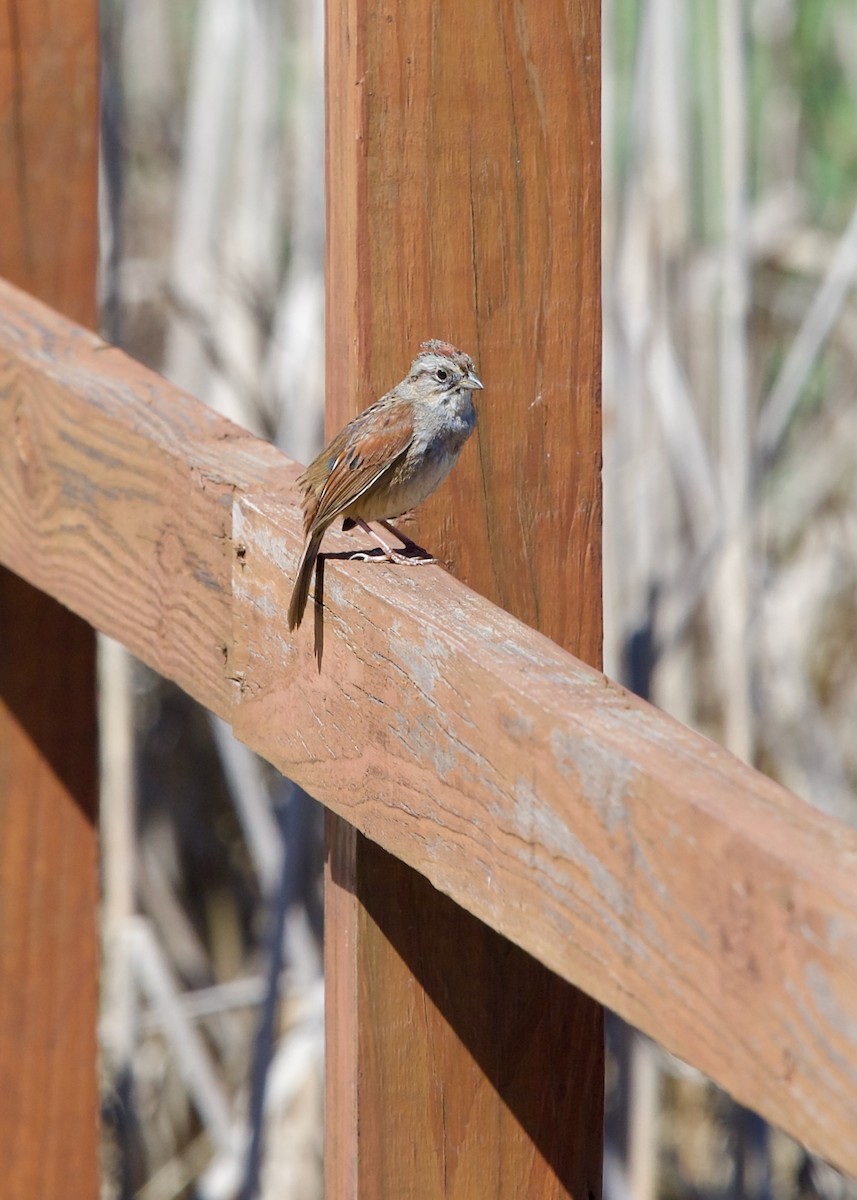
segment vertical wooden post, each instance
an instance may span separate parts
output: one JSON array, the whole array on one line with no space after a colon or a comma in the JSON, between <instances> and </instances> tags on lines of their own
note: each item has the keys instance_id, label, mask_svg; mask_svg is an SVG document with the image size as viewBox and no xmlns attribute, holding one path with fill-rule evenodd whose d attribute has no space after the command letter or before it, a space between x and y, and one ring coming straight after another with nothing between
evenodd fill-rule
<instances>
[{"instance_id":1,"label":"vertical wooden post","mask_svg":"<svg viewBox=\"0 0 857 1200\"><path fill-rule=\"evenodd\" d=\"M0 571L0 1052L0 1158L3 1196L13 1200L95 1197L98 1193L97 978L98 867L95 816L97 777L95 706L95 644L93 630L50 598L9 573ZM91 328L96 324L98 85L98 5L92 0L70 0L59 8L42 0L10 0L0 17L0 274ZM0 401L18 404L22 470L29 470L37 487L38 430L29 428L27 398L0 362Z\"/></svg>"},{"instance_id":2,"label":"vertical wooden post","mask_svg":"<svg viewBox=\"0 0 857 1200\"><path fill-rule=\"evenodd\" d=\"M450 479L421 513L417 535L467 582L593 664L601 662L599 0L439 0L433 5L383 6L375 0L329 0L327 24L328 420L332 430L400 377L422 339L441 336L472 353L485 383L478 434ZM330 1195L337 1197L595 1197L600 1193L603 1074L602 1014L599 1007L452 904L423 879L330 816L327 883L328 1053L327 1171Z\"/></svg>"}]
</instances>

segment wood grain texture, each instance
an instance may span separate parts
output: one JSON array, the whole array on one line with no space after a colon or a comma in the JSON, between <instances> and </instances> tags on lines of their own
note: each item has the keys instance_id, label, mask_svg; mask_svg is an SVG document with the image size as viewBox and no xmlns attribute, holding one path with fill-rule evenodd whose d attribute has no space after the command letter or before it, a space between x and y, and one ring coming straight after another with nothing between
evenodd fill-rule
<instances>
[{"instance_id":1,"label":"wood grain texture","mask_svg":"<svg viewBox=\"0 0 857 1200\"><path fill-rule=\"evenodd\" d=\"M124 630L133 652L195 694L212 696L244 741L482 921L711 1076L729 1091L846 1169L857 1170L852 1120L857 1102L857 834L817 812L725 751L631 695L434 566L410 571L329 557L361 543L358 536L331 533L325 547L323 607L290 638L284 616L301 545L300 512L291 487L299 468L113 351L107 351L6 286L0 295L0 560L113 634ZM170 573L172 594L188 596L189 641L202 647L227 639L226 653L178 653L169 620L152 628L126 616L158 605L152 530L168 520L163 499L200 476L194 518ZM14 428L22 386L27 396L52 395L31 447L41 486L29 487ZM226 483L232 495L231 596L220 563ZM65 392L75 408L75 438L52 436ZM139 485L143 461L159 463L160 489ZM64 526L50 497L66 493L72 514ZM133 503L92 505L107 490L138 499ZM69 542L86 548L73 562Z\"/></svg>"},{"instance_id":2,"label":"wood grain texture","mask_svg":"<svg viewBox=\"0 0 857 1200\"><path fill-rule=\"evenodd\" d=\"M97 1195L99 1185L97 1048L98 964L98 872L96 820L95 636L92 628L52 599L0 568L0 1046L0 1157L3 1195L11 1200ZM91 0L72 0L60 8L43 0L7 0L0 15L0 273L90 327L96 323L98 84L98 6Z\"/></svg>"},{"instance_id":3,"label":"wood grain texture","mask_svg":"<svg viewBox=\"0 0 857 1200\"><path fill-rule=\"evenodd\" d=\"M98 1195L98 1103L96 1026L98 999L98 869L95 818L97 796L94 650L92 630L53 599L0 568L0 958L0 1161L3 1165L3 1195L11 1200Z\"/></svg>"},{"instance_id":4,"label":"wood grain texture","mask_svg":"<svg viewBox=\"0 0 857 1200\"><path fill-rule=\"evenodd\" d=\"M488 925L715 1079L733 1095L844 1166L857 1166L851 1130L857 1086L857 834L824 817L723 750L579 663L546 639L464 589L437 567L406 571L327 558L323 567L324 616L290 639L279 622L297 560L290 548L299 531L297 512L246 496L237 502L235 536L244 549L235 592L235 664L241 679L241 700L233 718L237 734L325 803ZM330 552L354 545L354 538L330 536Z\"/></svg>"},{"instance_id":5,"label":"wood grain texture","mask_svg":"<svg viewBox=\"0 0 857 1200\"><path fill-rule=\"evenodd\" d=\"M359 959L355 951L359 936L359 907L355 902L357 857L356 850L357 830L333 811L325 812L326 853L324 886L325 1062L325 1195L353 1200L359 1161L357 1139L353 1136L358 1121L359 1003Z\"/></svg>"},{"instance_id":6,"label":"wood grain texture","mask_svg":"<svg viewBox=\"0 0 857 1200\"><path fill-rule=\"evenodd\" d=\"M444 488L419 511L418 535L444 558L452 558L456 575L564 646L593 658L601 646L600 559L600 4L597 0L447 1L401 9L348 0L328 7L328 395L349 416L392 384L426 337L446 338L471 353L487 389L479 406L479 430ZM550 577L564 582L547 603L543 582ZM338 87L329 86L335 63Z\"/></svg>"},{"instance_id":7,"label":"wood grain texture","mask_svg":"<svg viewBox=\"0 0 857 1200\"><path fill-rule=\"evenodd\" d=\"M232 493L245 482L265 477L272 494L290 487L295 475L274 451L99 340L0 284L0 294L12 300L0 308L0 381L4 436L0 442L0 537L5 545L3 560L16 572L50 592L145 661L159 660L162 671L220 716L230 715L228 654L231 641Z\"/></svg>"},{"instance_id":8,"label":"wood grain texture","mask_svg":"<svg viewBox=\"0 0 857 1200\"><path fill-rule=\"evenodd\" d=\"M566 992L579 993L517 947L434 889L423 876L355 831L351 831L360 848L339 843L349 823L329 813L337 839L328 849L334 896L349 905L345 912L329 909L333 922L326 966L331 968L330 1013L326 1007L329 1065L332 1148L329 1179L332 1195L383 1197L394 1195L508 1198L598 1194L601 1160L594 1169L589 1158L600 1151L600 1138L592 1133L593 1115L600 1120L603 1090L602 1019L598 1004L570 1005Z\"/></svg>"},{"instance_id":9,"label":"wood grain texture","mask_svg":"<svg viewBox=\"0 0 857 1200\"><path fill-rule=\"evenodd\" d=\"M599 4L442 2L389 9L358 1L328 5L328 433L395 382L423 338L446 338L474 354L488 390L479 396L479 429L452 477L419 514L417 536L474 588L594 664L600 664L600 399ZM330 853L340 858L346 845L354 860L330 873L351 880L351 912L338 885L331 901L338 923L326 927L335 969L349 952L350 993L333 992L328 1009L328 1173L337 1177L336 1196L593 1196L600 1192L603 1078L602 1016L598 1005L436 892L415 872L363 838L334 834ZM344 1060L355 1074L342 1112L336 1109ZM342 1191L339 1155L352 1165L350 1187ZM351 1121L349 1151L331 1127ZM334 1052L340 1036L354 1039L350 1053Z\"/></svg>"},{"instance_id":10,"label":"wood grain texture","mask_svg":"<svg viewBox=\"0 0 857 1200\"><path fill-rule=\"evenodd\" d=\"M70 0L58 7L52 0L7 0L0 8L0 267L0 274L74 319L94 329L97 321L95 281L98 247L97 203L98 157L98 5L91 0Z\"/></svg>"}]
</instances>

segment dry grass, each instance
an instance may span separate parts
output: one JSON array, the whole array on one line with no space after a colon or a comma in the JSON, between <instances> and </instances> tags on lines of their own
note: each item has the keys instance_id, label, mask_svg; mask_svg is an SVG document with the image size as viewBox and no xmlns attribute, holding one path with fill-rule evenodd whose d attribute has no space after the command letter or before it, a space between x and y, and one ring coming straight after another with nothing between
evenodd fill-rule
<instances>
[{"instance_id":1,"label":"dry grass","mask_svg":"<svg viewBox=\"0 0 857 1200\"><path fill-rule=\"evenodd\" d=\"M852 285L857 266L857 13L852 0L604 0L605 587L607 668L661 705L719 739L827 811L857 822L857 407L854 396L857 319ZM105 647L105 921L104 1058L110 1131L104 1196L236 1196L247 1154L250 1071L272 955L265 938L278 907L286 906L285 963L270 1082L269 1142L261 1194L283 1200L320 1195L321 1015L317 816L185 700ZM142 359L306 462L320 437L323 378L321 12L319 0L185 0L105 1L106 114L103 296L106 333ZM700 1078L615 1029L608 1195L648 1196L816 1195L823 1173L790 1142L769 1136ZM285 853L292 891L276 893Z\"/></svg>"}]
</instances>

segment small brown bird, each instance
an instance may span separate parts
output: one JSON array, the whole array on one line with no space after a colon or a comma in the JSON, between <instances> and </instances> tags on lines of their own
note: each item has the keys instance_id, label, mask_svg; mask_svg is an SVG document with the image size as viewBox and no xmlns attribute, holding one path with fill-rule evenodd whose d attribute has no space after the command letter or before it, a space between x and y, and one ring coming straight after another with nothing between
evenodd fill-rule
<instances>
[{"instance_id":1,"label":"small brown bird","mask_svg":"<svg viewBox=\"0 0 857 1200\"><path fill-rule=\"evenodd\" d=\"M385 523L411 510L430 495L450 471L477 422L472 392L483 388L469 355L447 343L435 340L424 342L406 377L396 387L353 419L325 448L297 481L302 491L306 542L298 569L288 615L289 629L299 626L306 607L312 573L324 532L341 516L345 530L357 524L379 543L388 561L418 563L432 560L410 557L392 549L365 524L371 520L396 533Z\"/></svg>"}]
</instances>

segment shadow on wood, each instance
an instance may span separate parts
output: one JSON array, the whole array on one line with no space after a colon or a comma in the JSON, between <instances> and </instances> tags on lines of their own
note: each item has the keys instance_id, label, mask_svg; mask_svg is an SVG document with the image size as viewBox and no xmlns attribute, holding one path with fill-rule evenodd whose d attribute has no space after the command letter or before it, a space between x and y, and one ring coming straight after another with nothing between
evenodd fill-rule
<instances>
[{"instance_id":1,"label":"shadow on wood","mask_svg":"<svg viewBox=\"0 0 857 1200\"><path fill-rule=\"evenodd\" d=\"M97 765L95 731L94 631L53 599L5 570L0 570L0 959L0 1161L3 1165L3 1196L15 1200L33 1197L94 1196L98 1189L98 1102L96 1024L98 995L98 874L96 826Z\"/></svg>"},{"instance_id":2,"label":"shadow on wood","mask_svg":"<svg viewBox=\"0 0 857 1200\"><path fill-rule=\"evenodd\" d=\"M94 629L47 594L0 567L0 628L5 645L0 646L0 701L51 770L63 790L88 822L95 820L97 792L92 749L96 744Z\"/></svg>"},{"instance_id":3,"label":"shadow on wood","mask_svg":"<svg viewBox=\"0 0 857 1200\"><path fill-rule=\"evenodd\" d=\"M391 1113L385 1120L385 1144L359 1147L389 1188L408 1178L405 1164L425 1153L444 1174L444 1194L478 1194L459 1188L475 1168L497 1174L496 1180L482 1179L483 1195L566 1195L591 1200L600 1195L601 1148L585 1146L593 1102L602 1108L602 1010L597 1004L455 904L417 873L367 839L360 838L359 870L363 876L356 881L366 921L375 923L390 950L413 976L425 994L413 993L415 1007L409 1012L392 1010L400 990L387 988L389 979L367 967L371 985L361 989L359 1031L361 1050L380 1070ZM497 1104L491 1090L534 1147L530 1161L523 1166L520 1156L510 1153L508 1162L479 1159L471 1143L477 1121ZM425 1036L416 1042L395 1036L398 1027L416 1022L426 1025ZM335 857L329 866L336 884L353 891L345 870L337 875ZM416 1044L430 1047L425 1061L417 1061L408 1051ZM373 1143L373 1129L361 1130L361 1139ZM415 1152L414 1137L424 1146ZM392 893L400 903L387 902Z\"/></svg>"}]
</instances>

